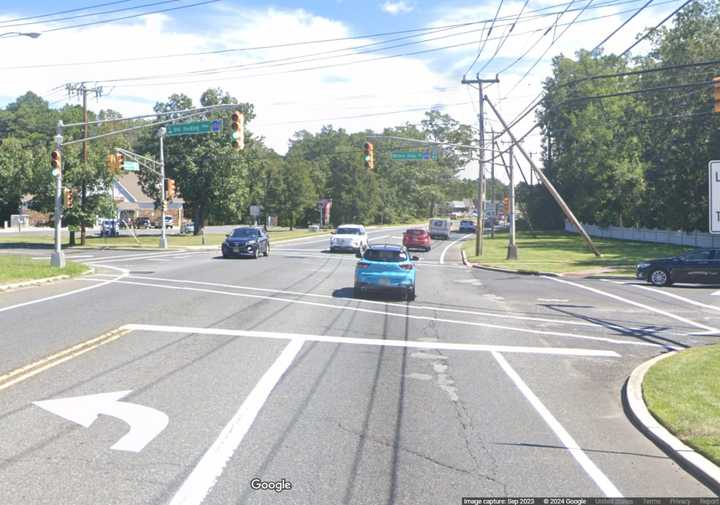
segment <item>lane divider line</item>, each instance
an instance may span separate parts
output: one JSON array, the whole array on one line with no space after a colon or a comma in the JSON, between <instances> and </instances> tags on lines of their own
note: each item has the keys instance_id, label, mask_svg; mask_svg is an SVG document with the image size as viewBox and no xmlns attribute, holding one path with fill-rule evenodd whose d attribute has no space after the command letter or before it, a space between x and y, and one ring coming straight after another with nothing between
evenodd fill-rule
<instances>
[{"instance_id":1,"label":"lane divider line","mask_svg":"<svg viewBox=\"0 0 720 505\"><path fill-rule=\"evenodd\" d=\"M16 384L32 377L44 371L105 345L118 339L131 331L129 328L121 327L78 344L11 371L10 372L0 376L0 391L8 388Z\"/></svg>"},{"instance_id":2,"label":"lane divider line","mask_svg":"<svg viewBox=\"0 0 720 505\"><path fill-rule=\"evenodd\" d=\"M458 243L465 240L466 238L471 236L473 234L467 234L452 242L444 248L442 252L439 260L440 264L444 264L444 260L445 256L449 249Z\"/></svg>"},{"instance_id":3,"label":"lane divider line","mask_svg":"<svg viewBox=\"0 0 720 505\"><path fill-rule=\"evenodd\" d=\"M492 355L520 391L559 439L578 463L598 486L607 497L623 497L618 489L587 455L567 431L533 392L500 353L494 351Z\"/></svg>"},{"instance_id":4,"label":"lane divider line","mask_svg":"<svg viewBox=\"0 0 720 505\"><path fill-rule=\"evenodd\" d=\"M618 340L610 338L581 335L570 333L523 328L492 324L415 315L411 315L374 310L357 307L343 306L285 298L224 291L202 288L194 288L182 286L171 286L118 280L114 283L174 290L224 295L244 298L259 299L276 302L328 308L336 310L344 310L381 315L385 317L395 317L407 319L421 320L480 327L490 328L528 334L572 338L599 341L622 345L631 345L667 348L672 346L645 342Z\"/></svg>"},{"instance_id":5,"label":"lane divider line","mask_svg":"<svg viewBox=\"0 0 720 505\"><path fill-rule=\"evenodd\" d=\"M410 305L399 303L361 299L354 299L358 304L395 307L403 309L435 311L439 312L496 318L556 324L597 328L606 328L606 326L596 323L584 321L558 319L529 316L518 316L510 314L502 314L462 309L456 309L427 305L419 305L414 303ZM127 279L134 279L182 284L199 285L243 290L290 295L331 300L338 299L331 295L267 288L200 281L184 280L180 279L133 275L131 274ZM481 286L481 282L474 279L455 281L461 283L478 282ZM110 274L96 274L96 276L108 275Z\"/></svg>"},{"instance_id":6,"label":"lane divider line","mask_svg":"<svg viewBox=\"0 0 720 505\"><path fill-rule=\"evenodd\" d=\"M0 307L0 313L52 300L69 296L101 287L108 285L128 276L130 271L126 269L94 263L87 263L91 266L101 266L110 269L120 271L121 273L112 279L90 286L50 296L32 300L4 307ZM80 278L76 280L90 280L85 278Z\"/></svg>"},{"instance_id":7,"label":"lane divider line","mask_svg":"<svg viewBox=\"0 0 720 505\"><path fill-rule=\"evenodd\" d=\"M663 290L635 284L632 285L636 288L646 290L655 293L659 294L679 300L697 306L717 311L720 311L720 307L709 305L687 298L681 296L674 293L668 292Z\"/></svg>"},{"instance_id":8,"label":"lane divider line","mask_svg":"<svg viewBox=\"0 0 720 505\"><path fill-rule=\"evenodd\" d=\"M720 332L718 329L699 323L693 321L681 316L638 302L604 291L592 287L577 283L549 276L541 276L544 278L557 282L581 288L595 293L604 296L653 312L657 313L703 330L714 332Z\"/></svg>"},{"instance_id":9,"label":"lane divider line","mask_svg":"<svg viewBox=\"0 0 720 505\"><path fill-rule=\"evenodd\" d=\"M251 330L241 330L214 328L206 328L144 324L126 324L123 328L134 331L141 331L171 333L181 333L226 336L309 341L331 343L409 348L466 351L517 353L593 357L621 357L616 351L572 348L471 344L432 342L406 340L346 337L323 335L300 334Z\"/></svg>"},{"instance_id":10,"label":"lane divider line","mask_svg":"<svg viewBox=\"0 0 720 505\"><path fill-rule=\"evenodd\" d=\"M255 386L217 438L204 454L169 502L169 505L200 505L211 491L222 474L227 464L234 454L252 425L271 393L285 374L303 346L303 340L292 340L266 372Z\"/></svg>"}]
</instances>

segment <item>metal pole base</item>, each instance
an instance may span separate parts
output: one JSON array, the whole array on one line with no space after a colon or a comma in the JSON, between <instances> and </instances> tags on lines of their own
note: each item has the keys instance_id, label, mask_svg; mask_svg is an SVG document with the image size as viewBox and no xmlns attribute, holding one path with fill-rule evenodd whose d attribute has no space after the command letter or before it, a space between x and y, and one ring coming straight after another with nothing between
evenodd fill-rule
<instances>
[{"instance_id":1,"label":"metal pole base","mask_svg":"<svg viewBox=\"0 0 720 505\"><path fill-rule=\"evenodd\" d=\"M52 267L63 268L66 266L65 257L64 253L62 252L54 252L51 256L51 265Z\"/></svg>"},{"instance_id":2,"label":"metal pole base","mask_svg":"<svg viewBox=\"0 0 720 505\"><path fill-rule=\"evenodd\" d=\"M161 237L159 243L159 247L162 249L166 249L168 248L168 244L167 237Z\"/></svg>"},{"instance_id":3,"label":"metal pole base","mask_svg":"<svg viewBox=\"0 0 720 505\"><path fill-rule=\"evenodd\" d=\"M518 250L516 245L508 245L507 252L507 258L505 259L512 260L517 260L518 258Z\"/></svg>"}]
</instances>

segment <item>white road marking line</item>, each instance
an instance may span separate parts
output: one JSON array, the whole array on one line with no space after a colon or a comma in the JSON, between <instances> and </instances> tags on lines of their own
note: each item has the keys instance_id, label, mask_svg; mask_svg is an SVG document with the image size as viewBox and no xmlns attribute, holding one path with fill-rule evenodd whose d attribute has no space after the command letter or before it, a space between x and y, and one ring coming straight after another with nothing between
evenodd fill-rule
<instances>
[{"instance_id":1,"label":"white road marking line","mask_svg":"<svg viewBox=\"0 0 720 505\"><path fill-rule=\"evenodd\" d=\"M493 356L523 395L535 409L579 464L598 486L607 497L622 497L621 493L608 478L585 453L572 437L532 391L500 353L492 352Z\"/></svg>"},{"instance_id":2,"label":"white road marking line","mask_svg":"<svg viewBox=\"0 0 720 505\"><path fill-rule=\"evenodd\" d=\"M442 252L439 260L440 264L444 264L444 260L445 256L449 249L459 242L462 241L468 237L472 235L473 234L467 234L456 240L447 245Z\"/></svg>"},{"instance_id":3,"label":"white road marking line","mask_svg":"<svg viewBox=\"0 0 720 505\"><path fill-rule=\"evenodd\" d=\"M50 256L43 256L39 257L31 257L31 260L46 260L50 259Z\"/></svg>"},{"instance_id":4,"label":"white road marking line","mask_svg":"<svg viewBox=\"0 0 720 505\"><path fill-rule=\"evenodd\" d=\"M569 281L547 276L542 276L546 279L561 283L570 285L584 289L595 293L604 296L648 310L704 330L718 332L719 330L690 320L684 317L644 304L607 292L587 286Z\"/></svg>"},{"instance_id":5,"label":"white road marking line","mask_svg":"<svg viewBox=\"0 0 720 505\"><path fill-rule=\"evenodd\" d=\"M616 284L621 285L628 284L625 282L608 279L599 279L603 282L613 283Z\"/></svg>"},{"instance_id":6,"label":"white road marking line","mask_svg":"<svg viewBox=\"0 0 720 505\"><path fill-rule=\"evenodd\" d=\"M535 317L531 316L517 316L509 314L501 314L489 312L475 311L414 304L408 305L399 303L361 299L354 299L360 304L395 307L403 309L435 311L457 314L506 319L575 326L580 326L606 329L606 326L596 323L582 321ZM204 281L196 281L179 279L134 275L130 274L127 279L134 279L174 283L179 283L245 290L298 296L331 300L337 300L335 296L314 293L237 285ZM103 276L109 276L110 274L97 273L94 277Z\"/></svg>"},{"instance_id":7,"label":"white road marking line","mask_svg":"<svg viewBox=\"0 0 720 505\"><path fill-rule=\"evenodd\" d=\"M607 342L615 344L646 346L667 348L670 346L653 343L619 340L603 337L597 337L560 332L522 328L485 323L439 318L434 317L402 314L342 305L343 306L278 297L232 292L201 288L193 288L182 286L173 286L118 280L114 280L115 283L174 290L224 295L245 298L260 299L268 301L319 307L381 315L387 317L394 317L410 319L431 321L454 324L490 328L537 335L552 336Z\"/></svg>"},{"instance_id":8,"label":"white road marking line","mask_svg":"<svg viewBox=\"0 0 720 505\"><path fill-rule=\"evenodd\" d=\"M202 251L190 253L186 251L177 251L179 252L156 253L134 255L130 255L113 257L99 258L89 263L90 264L111 263L121 261L129 261L163 257L164 258L173 258L177 255L184 254L190 254L201 255L213 251Z\"/></svg>"},{"instance_id":9,"label":"white road marking line","mask_svg":"<svg viewBox=\"0 0 720 505\"><path fill-rule=\"evenodd\" d=\"M208 449L170 501L168 505L200 505L210 492L223 472L225 467L241 443L270 394L284 375L303 346L303 340L291 340L276 360L265 373L214 442Z\"/></svg>"},{"instance_id":10,"label":"white road marking line","mask_svg":"<svg viewBox=\"0 0 720 505\"><path fill-rule=\"evenodd\" d=\"M568 299L550 298L537 298L537 301L544 302L550 302L565 303L570 301Z\"/></svg>"},{"instance_id":11,"label":"white road marking line","mask_svg":"<svg viewBox=\"0 0 720 505\"><path fill-rule=\"evenodd\" d=\"M645 286L637 285L632 285L636 288L645 290L683 301L690 304L701 307L717 311L720 311L720 307L704 304L700 302L687 298L681 296L670 292L655 288Z\"/></svg>"},{"instance_id":12,"label":"white road marking line","mask_svg":"<svg viewBox=\"0 0 720 505\"><path fill-rule=\"evenodd\" d=\"M181 333L259 338L310 341L329 343L382 346L406 348L492 352L540 354L571 356L598 357L621 357L616 351L569 348L470 344L389 339L363 338L276 332L271 332L252 330L239 330L216 328L206 328L145 324L127 324L120 327L126 330L171 333ZM434 354L433 359L438 359Z\"/></svg>"},{"instance_id":13,"label":"white road marking line","mask_svg":"<svg viewBox=\"0 0 720 505\"><path fill-rule=\"evenodd\" d=\"M76 294L98 288L118 281L123 278L127 277L129 275L129 271L125 269L111 266L101 265L108 268L120 271L121 274L109 280L90 286L42 298L20 303L13 305L4 307L0 307L0 313L52 300ZM77 280L86 280L81 278Z\"/></svg>"},{"instance_id":14,"label":"white road marking line","mask_svg":"<svg viewBox=\"0 0 720 505\"><path fill-rule=\"evenodd\" d=\"M92 258L96 256L92 254L84 254L76 255L72 254L68 254L65 256L69 259L79 259Z\"/></svg>"},{"instance_id":15,"label":"white road marking line","mask_svg":"<svg viewBox=\"0 0 720 505\"><path fill-rule=\"evenodd\" d=\"M384 239L390 237L390 235L381 235L383 236L375 237L370 237L369 236L368 241L374 241Z\"/></svg>"}]
</instances>

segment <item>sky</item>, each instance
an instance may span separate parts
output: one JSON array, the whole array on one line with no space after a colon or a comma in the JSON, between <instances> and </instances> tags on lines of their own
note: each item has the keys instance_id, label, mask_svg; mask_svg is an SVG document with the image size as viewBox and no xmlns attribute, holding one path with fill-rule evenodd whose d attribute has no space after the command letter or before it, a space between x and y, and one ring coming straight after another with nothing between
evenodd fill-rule
<instances>
[{"instance_id":1,"label":"sky","mask_svg":"<svg viewBox=\"0 0 720 505\"><path fill-rule=\"evenodd\" d=\"M421 122L424 110L437 109L464 123L478 126L478 90L461 83L462 77L490 79L499 73L499 84L486 85L486 93L507 120L514 118L541 92L543 80L549 76L552 56L593 48L645 4L647 0L492 0L483 1L363 0L248 2L236 0L63 0L1 0L0 5L0 107L31 89L56 107L79 101L67 95L64 84L81 82L102 87L102 97L90 99L90 109L113 109L127 116L151 113L153 105L174 93L186 93L197 105L203 90L218 86L243 102L253 102L257 116L247 127L282 155L297 130L316 132L326 124L352 132ZM643 29L654 25L683 3L679 0L655 0L602 46L604 52L623 52ZM538 161L541 138L536 134L528 137L524 146ZM497 120L486 107L485 129L501 129ZM532 113L516 129L521 136L532 126ZM477 163L463 170L464 177L477 177ZM40 33L40 37L14 36L17 31ZM642 54L649 46L640 43L632 54Z\"/></svg>"}]
</instances>

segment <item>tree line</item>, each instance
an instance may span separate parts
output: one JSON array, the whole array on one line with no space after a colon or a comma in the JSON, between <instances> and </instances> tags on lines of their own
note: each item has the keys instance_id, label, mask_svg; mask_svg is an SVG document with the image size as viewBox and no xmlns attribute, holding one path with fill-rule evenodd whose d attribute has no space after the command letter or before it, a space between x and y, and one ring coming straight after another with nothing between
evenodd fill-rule
<instances>
[{"instance_id":1,"label":"tree line","mask_svg":"<svg viewBox=\"0 0 720 505\"><path fill-rule=\"evenodd\" d=\"M473 129L438 111L428 111L420 123L385 128L382 132L368 131L353 133L328 125L317 132L297 131L290 140L288 152L282 156L266 145L263 138L252 132L255 108L220 89L207 89L197 105L187 95L176 93L154 106L156 117L149 120L124 120L118 112L111 110L89 111L89 120L112 119L116 121L90 126L90 136L170 118L174 113L194 107L225 104L245 114L245 148L240 152L233 150L227 130L221 134L165 137L166 177L175 178L179 196L185 201L185 213L199 225L250 222L249 205L262 205L264 215L278 216L279 225L293 227L318 222L317 202L321 198L333 198L331 222L392 223L429 217L441 211L447 201L474 198L476 189L475 182L457 177L471 158L469 152L451 148L441 149L436 161L401 161L392 159L392 150L417 149L418 145L380 139L373 140L375 151L375 170L366 170L363 158L363 144L374 134L404 137L422 141L470 144L473 140ZM56 110L38 95L28 92L0 110L0 222L17 212L24 195L32 195L32 208L49 214L53 211L54 183L49 164L57 122L74 123L82 121L82 107L68 104ZM64 213L64 222L72 227L91 226L96 218L114 216L113 202L109 192L113 176L106 167L106 157L117 146L158 160L157 127L140 129L90 142L88 161L82 160L82 143L68 146L63 149L63 185L76 193L73 207ZM159 176L142 168L138 175L144 191L160 205ZM82 139L83 128L67 128L64 132L65 141ZM228 125L230 112L208 112L206 119L222 118ZM85 201L78 201L81 186L87 188ZM497 191L502 194L503 186L498 183Z\"/></svg>"},{"instance_id":2,"label":"tree line","mask_svg":"<svg viewBox=\"0 0 720 505\"><path fill-rule=\"evenodd\" d=\"M673 23L650 34L651 49L647 55L630 59L616 55L596 55L580 50L573 59L561 55L553 59L552 74L544 83L544 94L537 118L543 134L545 171L581 221L593 224L708 231L708 161L720 158L720 113L713 113L713 78L720 75L720 65L684 66L689 63L720 61L720 1L706 0L690 4L677 14ZM517 196L526 202L530 216L537 228L561 227L562 216L545 191L531 190L521 183ZM623 74L617 77L595 78L607 74Z\"/></svg>"}]
</instances>

